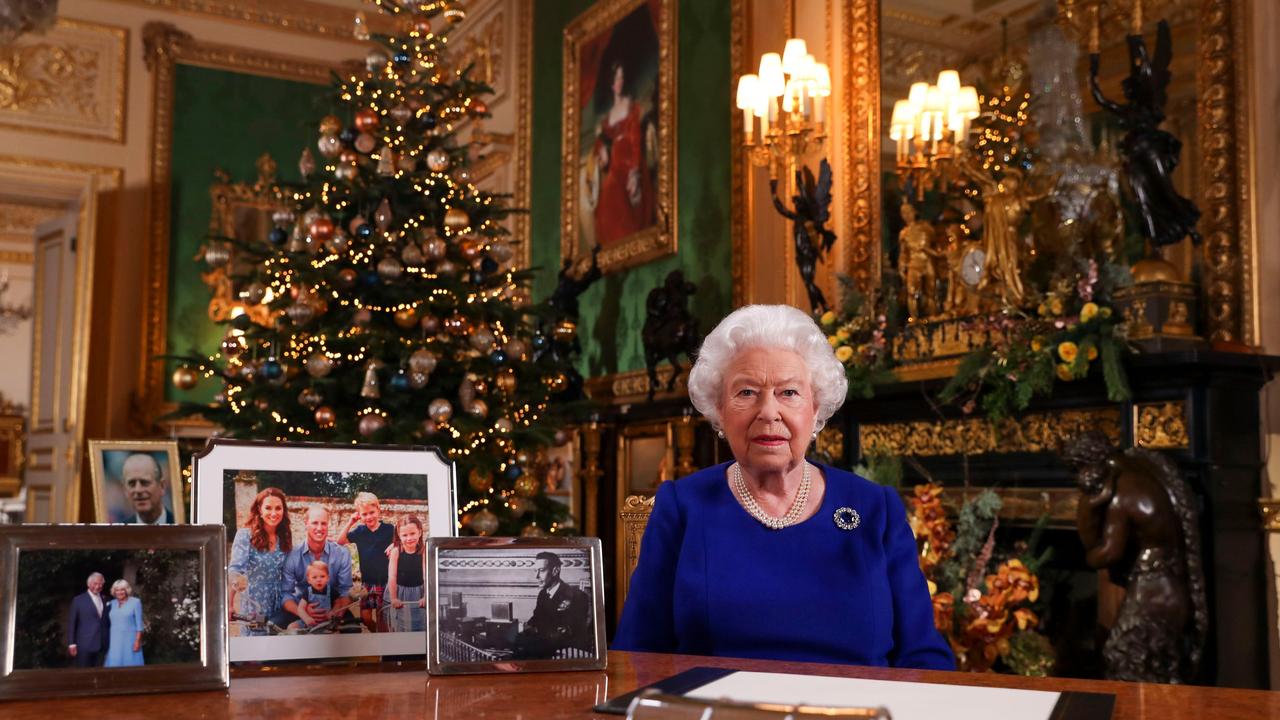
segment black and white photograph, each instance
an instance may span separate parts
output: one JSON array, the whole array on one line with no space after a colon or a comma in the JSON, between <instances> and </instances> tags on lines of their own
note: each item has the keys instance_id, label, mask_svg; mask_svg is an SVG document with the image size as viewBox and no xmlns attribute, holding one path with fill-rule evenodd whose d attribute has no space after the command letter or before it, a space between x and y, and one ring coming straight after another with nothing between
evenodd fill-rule
<instances>
[{"instance_id":1,"label":"black and white photograph","mask_svg":"<svg viewBox=\"0 0 1280 720\"><path fill-rule=\"evenodd\" d=\"M181 524L186 521L185 504L177 443L172 441L120 441L90 440L89 445L90 465L95 504L95 517L98 522L157 525Z\"/></svg>"},{"instance_id":2,"label":"black and white photograph","mask_svg":"<svg viewBox=\"0 0 1280 720\"><path fill-rule=\"evenodd\" d=\"M195 461L200 519L216 520L226 526L227 560L227 596L232 661L355 655L422 655L426 646L427 607L425 542L431 533L450 533L453 527L452 470L434 451L406 449L358 449L303 445L218 443Z\"/></svg>"},{"instance_id":3,"label":"black and white photograph","mask_svg":"<svg viewBox=\"0 0 1280 720\"><path fill-rule=\"evenodd\" d=\"M451 673L589 669L604 667L603 598L601 584L600 541L596 538L463 538L429 541L430 582L427 595L434 599L435 625L432 631L429 672Z\"/></svg>"},{"instance_id":4,"label":"black and white photograph","mask_svg":"<svg viewBox=\"0 0 1280 720\"><path fill-rule=\"evenodd\" d=\"M119 673L144 668L173 668L199 676L209 657L224 658L221 618L207 613L223 606L221 529L215 526L143 527L49 526L0 528L4 549L2 577L17 591L7 595L2 610L5 619L12 619L5 632L4 654L14 677L33 674L51 680L64 673L63 682L81 672Z\"/></svg>"}]
</instances>

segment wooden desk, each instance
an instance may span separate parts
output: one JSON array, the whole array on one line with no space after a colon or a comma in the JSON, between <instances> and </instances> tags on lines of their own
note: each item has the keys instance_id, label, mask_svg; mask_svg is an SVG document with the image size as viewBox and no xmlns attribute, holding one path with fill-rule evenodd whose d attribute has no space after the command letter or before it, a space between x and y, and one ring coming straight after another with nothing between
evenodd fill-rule
<instances>
[{"instance_id":1,"label":"wooden desk","mask_svg":"<svg viewBox=\"0 0 1280 720\"><path fill-rule=\"evenodd\" d=\"M124 696L0 703L0 717L10 720L93 717L97 718L142 717L169 720L215 720L221 718L345 718L349 720L407 720L411 718L607 718L589 710L596 703L699 665L749 670L1034 689L1115 693L1115 720L1255 720L1280 717L1280 692L1046 678L1041 679L986 675L636 653L609 652L608 670L596 672L432 677L421 670L325 669L302 675L293 669L268 676L245 677L234 671L230 692Z\"/></svg>"}]
</instances>

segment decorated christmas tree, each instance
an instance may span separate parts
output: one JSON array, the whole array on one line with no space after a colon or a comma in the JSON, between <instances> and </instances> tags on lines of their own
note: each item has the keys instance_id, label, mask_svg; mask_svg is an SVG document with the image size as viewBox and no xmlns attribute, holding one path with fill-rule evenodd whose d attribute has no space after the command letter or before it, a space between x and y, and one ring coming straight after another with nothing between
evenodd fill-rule
<instances>
[{"instance_id":1,"label":"decorated christmas tree","mask_svg":"<svg viewBox=\"0 0 1280 720\"><path fill-rule=\"evenodd\" d=\"M564 440L565 403L557 402L569 383L568 360L540 330L545 321L528 301L528 273L514 270L515 250L502 221L510 212L501 197L478 190L469 177L467 147L456 140L460 124L488 114L482 97L492 89L470 78L470 68L451 66L446 31L465 17L458 3L379 1L378 8L395 15L403 32L397 37L375 36L363 69L348 70L335 77L335 108L321 120L299 163L305 181L297 187L281 186L268 235L256 239L210 238L203 258L210 267L225 267L244 307L230 319L219 351L209 357L182 357L173 382L183 388L198 381L223 383L213 404L183 404L177 414L203 416L229 437L346 443L430 444L439 447L458 465L462 532L485 535L540 534L564 529L564 507L546 497L535 472L543 447Z\"/></svg>"}]
</instances>

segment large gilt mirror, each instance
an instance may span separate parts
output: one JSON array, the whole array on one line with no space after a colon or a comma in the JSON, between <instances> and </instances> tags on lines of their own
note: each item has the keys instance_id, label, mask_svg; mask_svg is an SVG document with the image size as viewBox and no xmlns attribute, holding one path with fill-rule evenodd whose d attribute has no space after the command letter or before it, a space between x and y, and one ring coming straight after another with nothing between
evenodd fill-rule
<instances>
[{"instance_id":1,"label":"large gilt mirror","mask_svg":"<svg viewBox=\"0 0 1280 720\"><path fill-rule=\"evenodd\" d=\"M851 241L851 272L866 289L897 297L906 316L919 319L958 318L996 306L984 293L1006 301L1020 298L1017 275L1032 264L1054 262L1082 251L1068 242L1113 249L1119 263L1131 263L1144 253L1122 174L1124 131L1113 112L1099 105L1091 88L1090 52L1097 48L1097 92L1108 102L1125 103L1122 81L1130 74L1131 34L1140 29L1148 54L1160 53L1159 22L1168 24L1169 74L1161 128L1182 143L1172 185L1199 208L1199 246L1187 239L1154 249L1198 295L1199 309L1190 320L1199 336L1221 344L1257 344L1255 240L1251 232L1252 209L1246 185L1250 136L1244 78L1244 4L1227 0L846 0L852 43L848 72L867 66L879 83L852 84L850 154L855 168L865 161L872 182L848 190L850 206L869 222L855 223ZM992 218L985 217L984 178L1021 194L1023 203ZM1010 250L1002 253L989 227L1007 221ZM937 341L931 348L897 348L901 361L939 350ZM1036 237L1029 237L1030 218L1046 211L1041 205L1052 205L1056 216L1038 218ZM960 339L942 340L942 353L963 354ZM977 107L961 108L965 87L975 88ZM942 106L926 93L929 85L947 91ZM1072 240L1052 230L1074 224ZM864 146L859 136L878 138Z\"/></svg>"}]
</instances>

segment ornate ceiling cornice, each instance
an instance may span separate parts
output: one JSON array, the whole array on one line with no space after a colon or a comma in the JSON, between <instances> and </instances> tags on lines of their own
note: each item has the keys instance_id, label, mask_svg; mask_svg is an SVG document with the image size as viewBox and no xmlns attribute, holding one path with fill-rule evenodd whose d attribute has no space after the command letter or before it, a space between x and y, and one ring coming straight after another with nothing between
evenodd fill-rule
<instances>
[{"instance_id":1,"label":"ornate ceiling cornice","mask_svg":"<svg viewBox=\"0 0 1280 720\"><path fill-rule=\"evenodd\" d=\"M214 17L338 40L355 40L353 33L355 9L339 7L310 0L112 0L119 3ZM392 32L395 26L390 17L380 14L372 5L365 11L370 23L370 29L375 32Z\"/></svg>"}]
</instances>

